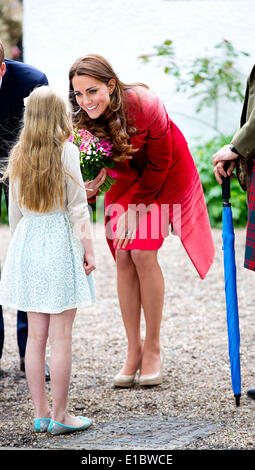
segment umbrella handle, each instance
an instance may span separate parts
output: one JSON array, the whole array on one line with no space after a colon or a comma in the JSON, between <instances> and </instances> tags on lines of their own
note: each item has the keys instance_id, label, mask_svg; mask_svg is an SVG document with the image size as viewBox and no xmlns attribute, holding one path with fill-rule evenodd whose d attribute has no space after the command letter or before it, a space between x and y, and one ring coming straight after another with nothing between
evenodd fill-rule
<instances>
[{"instance_id":1,"label":"umbrella handle","mask_svg":"<svg viewBox=\"0 0 255 470\"><path fill-rule=\"evenodd\" d=\"M229 201L230 197L230 176L225 177L223 176L222 176L222 197L224 202L223 204L224 206L228 206L231 205ZM224 165L224 169L226 172L230 164L228 163L230 162L226 162Z\"/></svg>"}]
</instances>

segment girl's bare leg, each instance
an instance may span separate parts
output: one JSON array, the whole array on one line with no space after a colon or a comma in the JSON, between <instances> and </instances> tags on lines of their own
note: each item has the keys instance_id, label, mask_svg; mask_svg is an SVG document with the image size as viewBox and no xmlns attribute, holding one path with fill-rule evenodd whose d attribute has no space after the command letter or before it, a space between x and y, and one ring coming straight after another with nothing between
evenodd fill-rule
<instances>
[{"instance_id":1,"label":"girl's bare leg","mask_svg":"<svg viewBox=\"0 0 255 470\"><path fill-rule=\"evenodd\" d=\"M46 393L45 382L45 356L49 325L50 315L42 313L32 312L28 312L28 337L26 346L25 365L26 375L35 410L35 418L49 418L51 415L50 409Z\"/></svg>"},{"instance_id":2,"label":"girl's bare leg","mask_svg":"<svg viewBox=\"0 0 255 470\"><path fill-rule=\"evenodd\" d=\"M49 335L51 350L50 368L51 382L53 404L52 419L68 426L79 426L83 424L80 419L67 413L68 396L72 362L72 331L73 323L77 309L65 310L60 314L50 315Z\"/></svg>"}]
</instances>

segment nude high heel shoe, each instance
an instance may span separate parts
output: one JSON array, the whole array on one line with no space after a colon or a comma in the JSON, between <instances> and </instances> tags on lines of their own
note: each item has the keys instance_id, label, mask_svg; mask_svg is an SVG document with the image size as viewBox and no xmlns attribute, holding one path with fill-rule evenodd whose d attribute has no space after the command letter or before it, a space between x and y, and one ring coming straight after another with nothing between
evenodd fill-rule
<instances>
[{"instance_id":1,"label":"nude high heel shoe","mask_svg":"<svg viewBox=\"0 0 255 470\"><path fill-rule=\"evenodd\" d=\"M136 374L130 375L125 375L118 373L114 378L113 382L115 387L119 387L126 388L132 387L134 385L135 377Z\"/></svg>"},{"instance_id":2,"label":"nude high heel shoe","mask_svg":"<svg viewBox=\"0 0 255 470\"><path fill-rule=\"evenodd\" d=\"M152 374L148 374L140 375L139 382L140 385L143 386L147 386L158 385L162 383L163 364L164 358L164 353L162 349L160 352L160 367L158 371L156 373Z\"/></svg>"},{"instance_id":3,"label":"nude high heel shoe","mask_svg":"<svg viewBox=\"0 0 255 470\"><path fill-rule=\"evenodd\" d=\"M139 371L141 366L141 363L139 363L139 365L135 374L130 375L126 375L118 373L114 378L113 382L115 387L117 387L128 388L133 386L135 382L135 379L137 371Z\"/></svg>"}]
</instances>

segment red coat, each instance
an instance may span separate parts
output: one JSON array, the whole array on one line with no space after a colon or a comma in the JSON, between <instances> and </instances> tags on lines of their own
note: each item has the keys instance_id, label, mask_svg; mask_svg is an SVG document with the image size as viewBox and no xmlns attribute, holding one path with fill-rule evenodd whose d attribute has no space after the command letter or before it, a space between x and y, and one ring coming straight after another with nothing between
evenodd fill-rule
<instances>
[{"instance_id":1,"label":"red coat","mask_svg":"<svg viewBox=\"0 0 255 470\"><path fill-rule=\"evenodd\" d=\"M168 220L181 240L183 245L201 278L205 277L213 261L215 252L207 210L202 187L196 167L184 137L176 125L171 121L161 100L151 91L142 87L136 88L141 98L132 90L127 91L127 113L133 120L138 133L131 138L132 146L138 150L131 160L116 164L115 169L117 173L117 182L105 196L106 222L109 222L109 210L113 203L122 203L126 211L127 204L144 204L148 206L153 203L169 205L168 212ZM106 237L113 255L115 256L112 240ZM181 218L179 217L181 209Z\"/></svg>"}]
</instances>

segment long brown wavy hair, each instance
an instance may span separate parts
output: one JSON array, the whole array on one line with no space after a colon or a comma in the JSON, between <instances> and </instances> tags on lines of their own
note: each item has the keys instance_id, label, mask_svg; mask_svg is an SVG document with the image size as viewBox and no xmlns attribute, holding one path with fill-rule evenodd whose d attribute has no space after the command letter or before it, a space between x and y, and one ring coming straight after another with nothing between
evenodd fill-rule
<instances>
[{"instance_id":1,"label":"long brown wavy hair","mask_svg":"<svg viewBox=\"0 0 255 470\"><path fill-rule=\"evenodd\" d=\"M136 133L136 129L131 118L127 116L126 107L126 94L128 90L132 89L137 93L135 89L138 86L148 87L142 83L128 84L122 83L108 61L102 56L95 54L89 54L78 59L71 67L69 73L69 97L73 110L73 126L79 129L85 128L97 137L110 140L113 146L113 159L116 161L123 161L131 157L136 150L132 148L130 137ZM115 87L113 92L110 96L110 103L106 111L98 119L91 119L86 112L78 106L74 93L72 81L75 75L79 76L84 75L90 76L106 84L106 86L112 77L115 81Z\"/></svg>"},{"instance_id":2,"label":"long brown wavy hair","mask_svg":"<svg viewBox=\"0 0 255 470\"><path fill-rule=\"evenodd\" d=\"M61 159L61 155L64 143L70 136L73 130L71 109L69 109L69 103L64 100L61 96L47 86L41 86L33 90L27 101L24 116L24 124L19 137L18 141L11 151L8 165L2 180L9 178L13 183L18 177L19 181L19 205L22 205L30 210L38 212L47 212L57 203L64 206L63 195L63 172L71 176L63 167Z\"/></svg>"}]
</instances>

